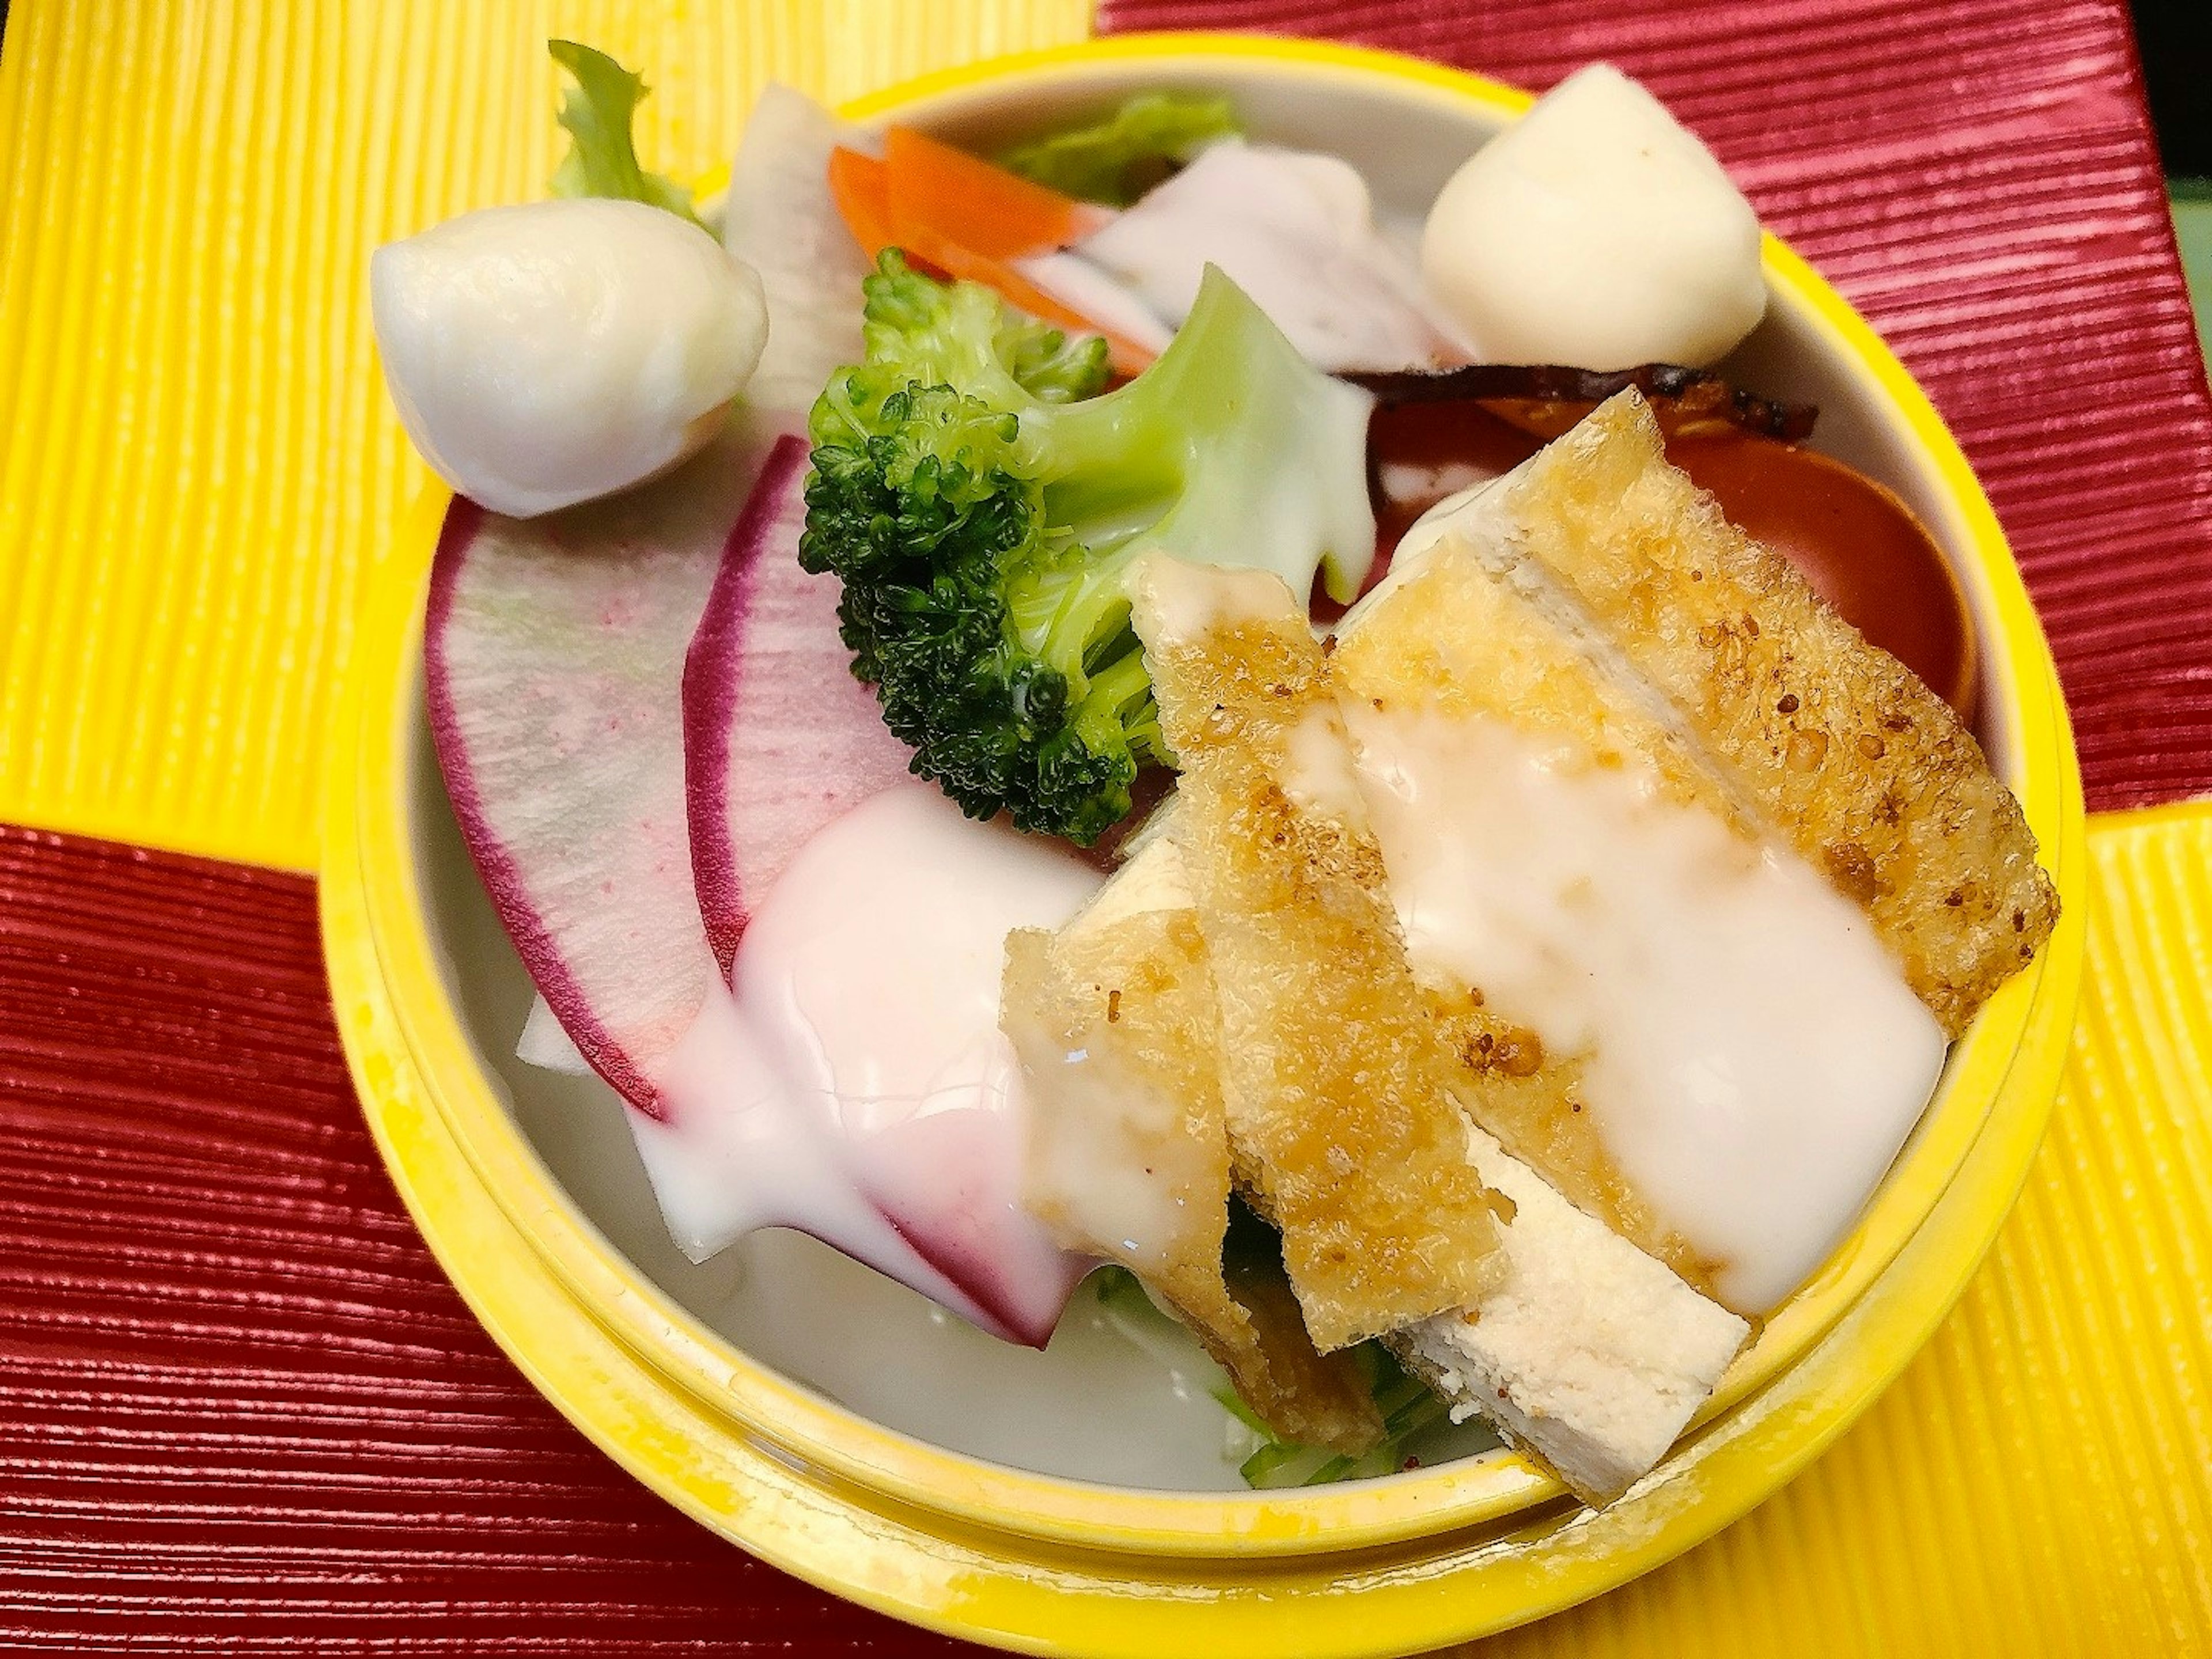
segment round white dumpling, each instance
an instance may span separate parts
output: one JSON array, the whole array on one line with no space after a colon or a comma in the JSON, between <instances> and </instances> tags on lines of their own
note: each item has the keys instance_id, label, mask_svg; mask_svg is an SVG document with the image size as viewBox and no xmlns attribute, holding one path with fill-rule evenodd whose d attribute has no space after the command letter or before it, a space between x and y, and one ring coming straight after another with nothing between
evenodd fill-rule
<instances>
[{"instance_id":1,"label":"round white dumpling","mask_svg":"<svg viewBox=\"0 0 2212 1659\"><path fill-rule=\"evenodd\" d=\"M630 201L578 198L479 210L374 252L369 270L373 317L388 385L406 428L428 464L457 491L501 514L528 518L618 490L652 477L693 453L714 435L761 357L768 323L758 276L701 230L664 210Z\"/></svg>"},{"instance_id":2,"label":"round white dumpling","mask_svg":"<svg viewBox=\"0 0 2212 1659\"><path fill-rule=\"evenodd\" d=\"M1759 323L1765 305L1757 216L1707 149L1642 87L1607 64L1594 64L1569 77L1466 162L1444 186L1427 219L1422 243L1422 272L1435 296L1492 362L1565 364L1606 371L1658 361L1705 366L1726 354Z\"/></svg>"}]
</instances>

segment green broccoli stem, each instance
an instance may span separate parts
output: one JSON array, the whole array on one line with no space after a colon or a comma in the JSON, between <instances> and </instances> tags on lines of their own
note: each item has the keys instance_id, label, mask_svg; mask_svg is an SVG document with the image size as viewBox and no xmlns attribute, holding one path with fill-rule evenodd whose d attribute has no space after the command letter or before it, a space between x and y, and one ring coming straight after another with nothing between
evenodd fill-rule
<instances>
[{"instance_id":1,"label":"green broccoli stem","mask_svg":"<svg viewBox=\"0 0 2212 1659\"><path fill-rule=\"evenodd\" d=\"M1317 567L1332 597L1345 604L1356 595L1374 556L1374 523L1366 496L1366 433L1372 398L1310 368L1271 320L1217 268L1208 267L1189 316L1164 355L1136 380L1104 396L1026 414L1018 439L1042 486L1045 515L1097 554L1135 540L1189 562L1263 568L1279 574L1302 601L1310 594Z\"/></svg>"},{"instance_id":2,"label":"green broccoli stem","mask_svg":"<svg viewBox=\"0 0 2212 1659\"><path fill-rule=\"evenodd\" d=\"M1141 760L1164 763L1169 758L1161 733L1148 671L1141 652L1133 641L1128 651L1102 671L1090 677L1086 691L1073 713L1072 722L1094 749L1109 740L1118 739Z\"/></svg>"},{"instance_id":3,"label":"green broccoli stem","mask_svg":"<svg viewBox=\"0 0 2212 1659\"><path fill-rule=\"evenodd\" d=\"M1009 630L1019 649L1048 663L1068 682L1070 703L1080 699L1098 647L1126 630L1130 607L1124 580L1136 550L1129 548L1101 557L1091 549L1076 548L1066 557L1028 572L1010 584L1006 598Z\"/></svg>"}]
</instances>

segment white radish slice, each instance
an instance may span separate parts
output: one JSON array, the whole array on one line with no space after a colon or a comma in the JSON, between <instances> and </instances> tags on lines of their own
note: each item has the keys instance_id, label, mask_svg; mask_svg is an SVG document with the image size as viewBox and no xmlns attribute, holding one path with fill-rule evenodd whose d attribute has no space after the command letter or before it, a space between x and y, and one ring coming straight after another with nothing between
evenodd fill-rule
<instances>
[{"instance_id":1,"label":"white radish slice","mask_svg":"<svg viewBox=\"0 0 2212 1659\"><path fill-rule=\"evenodd\" d=\"M708 940L726 976L749 914L802 844L830 822L909 775L910 752L884 726L872 692L853 678L836 617L840 587L835 577L808 574L798 564L809 452L804 439L786 435L773 446L728 546L687 659L683 690L692 868Z\"/></svg>"},{"instance_id":2,"label":"white radish slice","mask_svg":"<svg viewBox=\"0 0 2212 1659\"><path fill-rule=\"evenodd\" d=\"M433 741L464 838L508 934L558 1022L593 1069L641 1112L663 1115L656 1069L690 1029L718 976L694 897L684 798L680 691L683 664L758 453L758 438L738 429L670 477L633 492L530 521L507 519L458 497L451 507L433 565L426 622L426 683Z\"/></svg>"},{"instance_id":3,"label":"white radish slice","mask_svg":"<svg viewBox=\"0 0 2212 1659\"><path fill-rule=\"evenodd\" d=\"M541 994L534 997L514 1049L516 1059L534 1067L574 1076L592 1076L592 1069L562 1026Z\"/></svg>"},{"instance_id":4,"label":"white radish slice","mask_svg":"<svg viewBox=\"0 0 2212 1659\"><path fill-rule=\"evenodd\" d=\"M832 149L840 147L873 151L878 144L790 87L772 83L763 90L743 137L724 209L723 244L731 255L758 271L771 323L768 341L747 391L754 408L804 416L836 368L866 361L860 331L860 283L870 264L836 210L826 177Z\"/></svg>"},{"instance_id":5,"label":"white radish slice","mask_svg":"<svg viewBox=\"0 0 2212 1659\"><path fill-rule=\"evenodd\" d=\"M1431 303L1412 262L1376 222L1368 187L1356 169L1335 156L1230 140L1210 145L1186 167L1066 251L1021 261L1018 269L1042 289L1091 316L1110 312L1141 341L1155 336L1125 317L1133 306L1161 333L1188 319L1208 268L1218 266L1270 318L1307 361L1325 370L1429 369L1468 360L1472 349L1445 315Z\"/></svg>"}]
</instances>

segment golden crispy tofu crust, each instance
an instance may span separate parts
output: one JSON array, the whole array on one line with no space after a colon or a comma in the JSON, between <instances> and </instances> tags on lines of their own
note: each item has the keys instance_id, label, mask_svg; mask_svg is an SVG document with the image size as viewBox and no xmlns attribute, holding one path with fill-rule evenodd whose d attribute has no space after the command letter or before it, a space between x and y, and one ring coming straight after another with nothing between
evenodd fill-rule
<instances>
[{"instance_id":1,"label":"golden crispy tofu crust","mask_svg":"<svg viewBox=\"0 0 2212 1659\"><path fill-rule=\"evenodd\" d=\"M1018 929L1007 939L1000 1020L1023 1066L1030 1103L1024 1200L1066 1248L1120 1262L1200 1322L1244 1325L1234 1312L1223 1312L1221 1258L1229 1194L1228 1146L1215 1060L1218 1024L1212 981L1194 916L1188 911L1149 911L1095 927L1075 921L1058 934ZM1144 1176L1141 1191L1117 1185L1133 1171Z\"/></svg>"},{"instance_id":2,"label":"golden crispy tofu crust","mask_svg":"<svg viewBox=\"0 0 2212 1659\"><path fill-rule=\"evenodd\" d=\"M1134 623L1145 645L1165 733L1182 769L1175 827L1220 1003L1224 1109L1233 1150L1261 1208L1283 1231L1285 1263L1316 1345L1325 1352L1478 1300L1496 1271L1492 1196L1471 1164L1447 1057L1413 980L1384 890L1381 854L1366 824L1320 647L1287 587L1265 573L1204 570L1157 558L1134 580Z\"/></svg>"},{"instance_id":3,"label":"golden crispy tofu crust","mask_svg":"<svg viewBox=\"0 0 2212 1659\"><path fill-rule=\"evenodd\" d=\"M1279 1256L1258 1259L1232 1251L1224 1270L1230 1294L1250 1322L1254 1339L1249 1352L1229 1356L1201 1331L1200 1339L1235 1381L1245 1402L1278 1437L1300 1444L1324 1446L1342 1455L1359 1455L1380 1445L1388 1432L1373 1395L1369 1374L1350 1349L1322 1353L1316 1347ZM1245 1392L1246 1377L1255 1371L1255 1392Z\"/></svg>"},{"instance_id":4,"label":"golden crispy tofu crust","mask_svg":"<svg viewBox=\"0 0 2212 1659\"><path fill-rule=\"evenodd\" d=\"M1224 1242L1228 1221L1229 1155L1220 1087L1218 1024L1213 983L1194 912L1160 908L1118 916L1100 926L1079 917L1058 934L1020 929L1008 938L1000 1018L1029 1080L1030 1135L1024 1196L1030 1208L1066 1248L1127 1266L1226 1370L1242 1398L1275 1433L1353 1455L1380 1443L1384 1428L1363 1378L1346 1357L1326 1358L1316 1350L1285 1286L1241 1272L1233 1288L1224 1273Z\"/></svg>"},{"instance_id":5,"label":"golden crispy tofu crust","mask_svg":"<svg viewBox=\"0 0 2212 1659\"><path fill-rule=\"evenodd\" d=\"M1431 713L1454 721L1483 714L1504 719L1525 735L1580 755L1601 770L1632 765L1650 769L1671 799L1711 811L1747 836L1759 832L1681 735L1655 714L1650 695L1595 666L1589 642L1546 613L1462 540L1448 536L1363 605L1331 646L1328 661L1334 686L1346 701L1355 741L1363 714L1388 718Z\"/></svg>"},{"instance_id":6,"label":"golden crispy tofu crust","mask_svg":"<svg viewBox=\"0 0 2212 1659\"><path fill-rule=\"evenodd\" d=\"M1953 1036L1984 1001L2033 956L2056 922L2057 902L2020 808L1954 711L1899 662L1868 642L1817 596L1786 558L1729 526L1713 501L1664 459L1656 422L1633 391L1615 397L1502 484L1526 555L1569 591L1642 676L1676 706L1730 787L1844 896L1863 908L1904 967L1910 984Z\"/></svg>"},{"instance_id":7,"label":"golden crispy tofu crust","mask_svg":"<svg viewBox=\"0 0 2212 1659\"><path fill-rule=\"evenodd\" d=\"M1464 994L1431 988L1425 994L1440 1033L1459 1065L1458 1091L1469 1113L1518 1160L1538 1170L1571 1203L1661 1261L1703 1296L1719 1301L1719 1278L1729 1263L1698 1252L1626 1182L1604 1140L1601 1121L1583 1094L1583 1063L1578 1056L1550 1057L1534 1032L1472 1002Z\"/></svg>"},{"instance_id":8,"label":"golden crispy tofu crust","mask_svg":"<svg viewBox=\"0 0 2212 1659\"><path fill-rule=\"evenodd\" d=\"M1711 811L1750 839L1784 839L1869 915L1917 994L1952 1035L2047 935L2057 906L2018 807L1948 707L1831 612L1782 557L1744 538L1663 458L1650 415L1631 392L1613 400L1479 502L1350 618L1329 661L1356 739L1370 720L1498 718L1584 765L1647 769L1665 796ZM1711 1296L1723 1264L1698 1255L1632 1192L1607 1150L1601 1117L1582 1097L1578 1056L1546 1054L1535 1036L1481 1002L1481 987L1430 986L1431 1006L1462 1066L1460 1083L1470 1115L1573 1201Z\"/></svg>"},{"instance_id":9,"label":"golden crispy tofu crust","mask_svg":"<svg viewBox=\"0 0 2212 1659\"><path fill-rule=\"evenodd\" d=\"M1448 538L1394 580L1338 639L1328 663L1355 740L1369 723L1399 720L1498 718L1593 767L1647 769L1670 798L1708 809L1744 830L1729 798L1639 696L1593 671L1587 651L1456 540ZM1547 1053L1536 1034L1488 1005L1479 985L1426 987L1425 997L1458 1069L1455 1082L1467 1111L1515 1157L1538 1170L1571 1202L1663 1262L1704 1295L1713 1296L1723 1264L1698 1252L1625 1181L1606 1145L1601 1119L1583 1096L1581 1058Z\"/></svg>"}]
</instances>

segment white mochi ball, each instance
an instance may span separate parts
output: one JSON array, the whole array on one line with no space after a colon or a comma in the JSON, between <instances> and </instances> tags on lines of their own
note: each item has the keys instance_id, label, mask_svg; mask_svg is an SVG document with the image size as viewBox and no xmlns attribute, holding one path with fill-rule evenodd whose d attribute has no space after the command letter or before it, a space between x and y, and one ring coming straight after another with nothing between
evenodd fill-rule
<instances>
[{"instance_id":1,"label":"white mochi ball","mask_svg":"<svg viewBox=\"0 0 2212 1659\"><path fill-rule=\"evenodd\" d=\"M532 517L634 485L687 458L712 437L760 360L768 322L758 276L708 234L666 210L629 201L580 198L492 208L463 215L373 254L370 275L373 319L389 387L407 430L429 465L457 491L505 515Z\"/></svg>"},{"instance_id":2,"label":"white mochi ball","mask_svg":"<svg viewBox=\"0 0 2212 1659\"><path fill-rule=\"evenodd\" d=\"M1463 165L1440 192L1424 228L1421 269L1433 295L1492 362L1564 364L1607 371L1656 361L1706 366L1726 354L1758 325L1765 307L1758 217L1709 150L1639 84L1601 63L1571 75Z\"/></svg>"}]
</instances>

